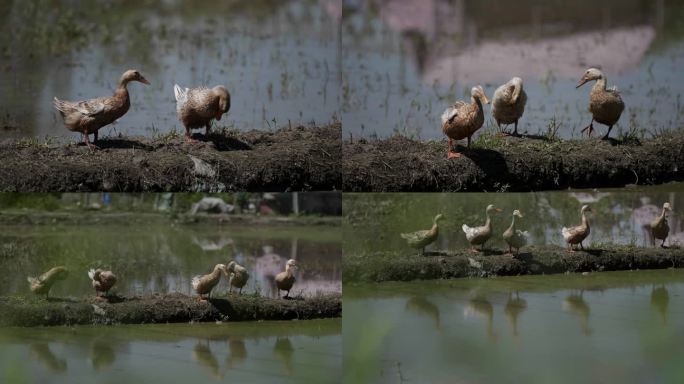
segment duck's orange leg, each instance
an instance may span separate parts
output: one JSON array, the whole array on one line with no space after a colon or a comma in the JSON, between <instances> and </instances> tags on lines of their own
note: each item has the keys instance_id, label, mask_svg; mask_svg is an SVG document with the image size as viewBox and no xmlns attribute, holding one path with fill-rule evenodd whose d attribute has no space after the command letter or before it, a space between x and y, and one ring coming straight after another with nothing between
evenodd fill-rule
<instances>
[{"instance_id":1,"label":"duck's orange leg","mask_svg":"<svg viewBox=\"0 0 684 384\"><path fill-rule=\"evenodd\" d=\"M196 143L199 141L194 139L193 140L191 130L190 128L186 128L185 141L189 143Z\"/></svg>"},{"instance_id":2,"label":"duck's orange leg","mask_svg":"<svg viewBox=\"0 0 684 384\"><path fill-rule=\"evenodd\" d=\"M449 137L448 144L448 159L461 157L461 154L457 152L453 152L452 149L452 141L454 141L450 138Z\"/></svg>"},{"instance_id":3,"label":"duck's orange leg","mask_svg":"<svg viewBox=\"0 0 684 384\"><path fill-rule=\"evenodd\" d=\"M593 123L594 119L592 118L590 125L581 130L581 134L582 134L586 131L588 131L587 134L588 137L591 137L591 135L594 131Z\"/></svg>"},{"instance_id":4,"label":"duck's orange leg","mask_svg":"<svg viewBox=\"0 0 684 384\"><path fill-rule=\"evenodd\" d=\"M100 148L90 142L88 133L84 134L84 141L87 146L91 149L98 149Z\"/></svg>"}]
</instances>

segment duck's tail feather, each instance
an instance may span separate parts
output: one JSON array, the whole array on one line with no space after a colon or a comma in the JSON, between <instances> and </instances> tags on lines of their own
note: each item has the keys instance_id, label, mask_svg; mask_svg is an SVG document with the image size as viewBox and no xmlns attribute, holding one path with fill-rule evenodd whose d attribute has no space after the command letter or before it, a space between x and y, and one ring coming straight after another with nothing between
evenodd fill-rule
<instances>
[{"instance_id":1,"label":"duck's tail feather","mask_svg":"<svg viewBox=\"0 0 684 384\"><path fill-rule=\"evenodd\" d=\"M187 88L183 89L178 84L174 84L174 92L176 101L184 101L187 97Z\"/></svg>"},{"instance_id":2,"label":"duck's tail feather","mask_svg":"<svg viewBox=\"0 0 684 384\"><path fill-rule=\"evenodd\" d=\"M88 272L88 275L91 280L94 280L95 275L96 271L94 269L90 269Z\"/></svg>"}]
</instances>

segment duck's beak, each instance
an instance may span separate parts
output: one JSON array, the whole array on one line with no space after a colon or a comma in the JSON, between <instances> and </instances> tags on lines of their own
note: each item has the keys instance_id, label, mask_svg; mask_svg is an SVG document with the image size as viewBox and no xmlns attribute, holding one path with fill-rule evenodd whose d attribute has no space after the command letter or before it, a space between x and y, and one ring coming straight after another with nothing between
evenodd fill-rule
<instances>
[{"instance_id":1,"label":"duck's beak","mask_svg":"<svg viewBox=\"0 0 684 384\"><path fill-rule=\"evenodd\" d=\"M147 85L151 85L149 81L143 77L141 76L139 80L142 83Z\"/></svg>"},{"instance_id":2,"label":"duck's beak","mask_svg":"<svg viewBox=\"0 0 684 384\"><path fill-rule=\"evenodd\" d=\"M576 87L576 89L580 87L589 81L586 77L582 77L582 78Z\"/></svg>"},{"instance_id":3,"label":"duck's beak","mask_svg":"<svg viewBox=\"0 0 684 384\"><path fill-rule=\"evenodd\" d=\"M222 115L223 113L219 110L216 115L215 117L217 120L221 120Z\"/></svg>"},{"instance_id":4,"label":"duck's beak","mask_svg":"<svg viewBox=\"0 0 684 384\"><path fill-rule=\"evenodd\" d=\"M488 98L487 99L486 95L483 94L483 96L485 104L489 104L490 102Z\"/></svg>"},{"instance_id":5,"label":"duck's beak","mask_svg":"<svg viewBox=\"0 0 684 384\"><path fill-rule=\"evenodd\" d=\"M500 213L500 212L504 211L503 210L499 208L495 208L495 211Z\"/></svg>"},{"instance_id":6,"label":"duck's beak","mask_svg":"<svg viewBox=\"0 0 684 384\"><path fill-rule=\"evenodd\" d=\"M520 211L519 213L519 217L522 218L524 217L522 213Z\"/></svg>"}]
</instances>

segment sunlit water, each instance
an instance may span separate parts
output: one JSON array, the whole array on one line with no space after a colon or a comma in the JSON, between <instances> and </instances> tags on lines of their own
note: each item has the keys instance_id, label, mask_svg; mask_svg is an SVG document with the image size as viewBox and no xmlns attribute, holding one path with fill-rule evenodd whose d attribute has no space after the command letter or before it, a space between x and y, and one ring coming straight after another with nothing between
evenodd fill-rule
<instances>
[{"instance_id":1,"label":"sunlit water","mask_svg":"<svg viewBox=\"0 0 684 384\"><path fill-rule=\"evenodd\" d=\"M339 3L332 1L241 1L233 2L199 1L195 2L171 1L147 3L132 1L103 2L43 1L4 1L0 7L0 19L4 33L0 35L0 137L58 136L65 140L79 140L80 136L65 129L59 116L52 106L52 97L68 100L80 100L111 95L122 73L129 68L136 68L152 83L150 87L136 82L129 84L132 108L118 122L101 130L101 135L153 135L185 130L176 117L173 85L191 86L224 84L232 94L232 110L214 126L244 129L272 129L290 124L328 123L339 118L340 51L339 46Z\"/></svg>"},{"instance_id":2,"label":"sunlit water","mask_svg":"<svg viewBox=\"0 0 684 384\"><path fill-rule=\"evenodd\" d=\"M95 327L0 328L0 381L6 383L121 383L132 382L198 383L213 382L296 383L305 382L328 383L338 382L342 369L341 319L293 322L269 322L226 324L183 324Z\"/></svg>"},{"instance_id":3,"label":"sunlit water","mask_svg":"<svg viewBox=\"0 0 684 384\"><path fill-rule=\"evenodd\" d=\"M244 226L190 225L132 223L126 226L101 224L97 225L12 226L2 226L0 239L4 247L18 247L12 253L14 257L0 260L0 268L5 271L0 278L0 295L30 294L26 277L39 275L56 265L65 265L71 272L66 280L58 282L51 291L52 297L71 296L80 297L93 294L87 274L89 268L111 269L118 275L118 281L113 291L126 295L177 292L191 294L191 280L196 275L209 273L216 264L235 260L249 270L250 278L242 293L258 293L264 296L277 297L274 275L283 271L288 259L296 259L300 267L295 273L297 280L291 293L309 296L319 293L341 292L341 244L339 228L325 226L281 228ZM224 293L228 290L228 281L223 277L215 292Z\"/></svg>"},{"instance_id":4,"label":"sunlit water","mask_svg":"<svg viewBox=\"0 0 684 384\"><path fill-rule=\"evenodd\" d=\"M461 227L465 224L472 226L485 225L485 207L491 203L504 211L493 215L492 224L494 234L487 244L491 248L508 249L501 235L511 224L513 210L519 209L524 217L516 222L517 229L529 231L528 245L565 245L561 232L561 228L580 224L580 207L587 203L594 212L587 214L592 231L583 244L625 244L641 246L651 246L651 235L647 225L660 214L664 202L670 202L673 209L668 215L670 232L666 245L684 245L684 226L682 209L684 202L681 184L669 184L663 186L610 190L593 190L523 193L502 193L498 194L478 193L427 193L344 194L343 199L345 219L343 227L344 253L349 254L378 251L412 251L398 234L431 228L433 217L438 213L444 214L445 218L440 224L440 234L438 240L427 249L464 249L469 246Z\"/></svg>"},{"instance_id":5,"label":"sunlit water","mask_svg":"<svg viewBox=\"0 0 684 384\"><path fill-rule=\"evenodd\" d=\"M375 1L347 0L342 28L344 65L342 102L345 137L363 135L384 137L397 133L427 139L441 138L440 115L448 106L461 99L470 100L471 87L480 83L490 99L497 87L515 76L523 77L528 103L518 131L532 134L545 133L549 127L555 127L560 137L579 137L581 129L589 124L591 117L587 110L590 85L574 89L585 70L591 66L601 66L610 85L617 85L627 107L614 131L625 133L631 130L647 137L663 130L680 127L684 121L684 78L681 69L684 65L683 3L674 1L603 1L547 2L532 0L517 1L421 0ZM485 106L485 127L495 127L490 106ZM606 126L596 126L600 132L605 132Z\"/></svg>"},{"instance_id":6,"label":"sunlit water","mask_svg":"<svg viewBox=\"0 0 684 384\"><path fill-rule=\"evenodd\" d=\"M684 331L684 270L595 273L587 276L575 275L534 276L404 283L391 283L344 286L344 382L497 383L595 383L603 382L642 383L646 382L675 383L684 381L684 370L681 365Z\"/></svg>"}]
</instances>

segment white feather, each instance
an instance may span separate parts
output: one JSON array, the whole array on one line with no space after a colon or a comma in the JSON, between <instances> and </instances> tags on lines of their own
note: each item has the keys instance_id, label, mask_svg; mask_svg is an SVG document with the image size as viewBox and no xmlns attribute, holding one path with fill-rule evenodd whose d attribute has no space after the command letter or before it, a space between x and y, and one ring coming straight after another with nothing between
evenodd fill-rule
<instances>
[{"instance_id":1,"label":"white feather","mask_svg":"<svg viewBox=\"0 0 684 384\"><path fill-rule=\"evenodd\" d=\"M200 282L200 277L202 277L198 275L198 276L193 277L191 283L193 290L197 290L197 288Z\"/></svg>"},{"instance_id":2,"label":"white feather","mask_svg":"<svg viewBox=\"0 0 684 384\"><path fill-rule=\"evenodd\" d=\"M475 228L469 226L465 224L463 224L462 229L465 234L468 241L470 241L474 238L475 234Z\"/></svg>"},{"instance_id":3,"label":"white feather","mask_svg":"<svg viewBox=\"0 0 684 384\"><path fill-rule=\"evenodd\" d=\"M567 241L570 236L569 229L570 228L564 227L562 229L562 234L563 238Z\"/></svg>"},{"instance_id":4,"label":"white feather","mask_svg":"<svg viewBox=\"0 0 684 384\"><path fill-rule=\"evenodd\" d=\"M443 113L441 116L442 125L443 125L457 114L457 110L456 108L452 106L453 107L448 107Z\"/></svg>"},{"instance_id":5,"label":"white feather","mask_svg":"<svg viewBox=\"0 0 684 384\"><path fill-rule=\"evenodd\" d=\"M95 271L94 269L90 269L88 272L88 275L91 280L93 280L95 275Z\"/></svg>"},{"instance_id":6,"label":"white feather","mask_svg":"<svg viewBox=\"0 0 684 384\"><path fill-rule=\"evenodd\" d=\"M188 88L183 89L177 84L174 85L174 90L175 98L178 103L183 104L187 102L187 94L189 90Z\"/></svg>"}]
</instances>

